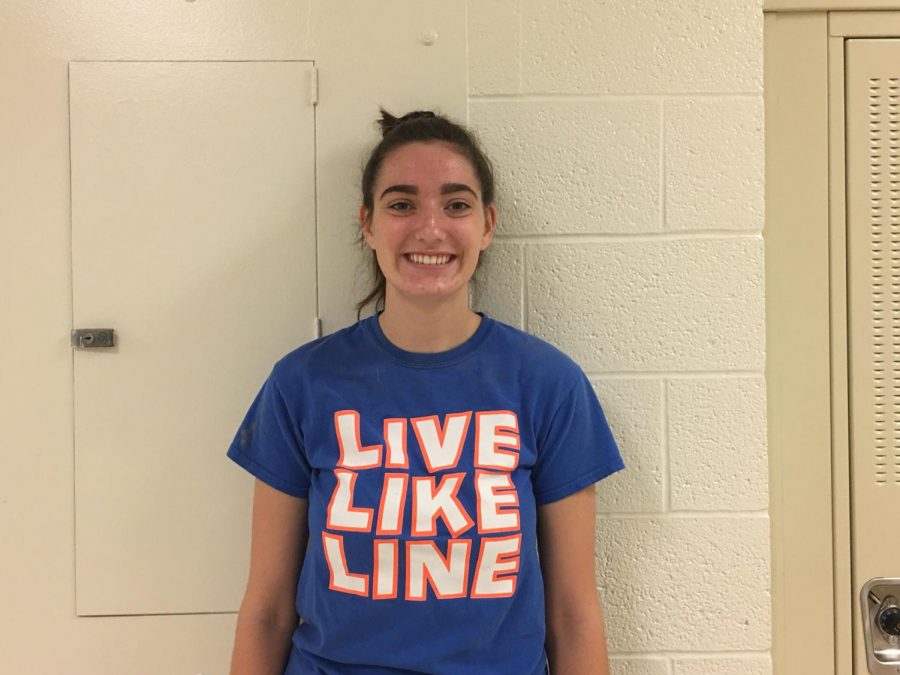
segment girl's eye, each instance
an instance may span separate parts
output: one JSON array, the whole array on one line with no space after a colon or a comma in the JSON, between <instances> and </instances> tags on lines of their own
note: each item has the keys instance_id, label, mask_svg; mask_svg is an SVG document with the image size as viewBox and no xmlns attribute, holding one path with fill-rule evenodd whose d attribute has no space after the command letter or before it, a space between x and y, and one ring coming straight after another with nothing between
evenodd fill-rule
<instances>
[{"instance_id":1,"label":"girl's eye","mask_svg":"<svg viewBox=\"0 0 900 675\"><path fill-rule=\"evenodd\" d=\"M466 209L470 208L469 204L463 201L455 201L448 204L448 209L452 211L459 212L465 211Z\"/></svg>"},{"instance_id":2,"label":"girl's eye","mask_svg":"<svg viewBox=\"0 0 900 675\"><path fill-rule=\"evenodd\" d=\"M395 202L388 205L388 210L401 211L406 211L412 208L412 206L409 202L401 201L399 202Z\"/></svg>"}]
</instances>

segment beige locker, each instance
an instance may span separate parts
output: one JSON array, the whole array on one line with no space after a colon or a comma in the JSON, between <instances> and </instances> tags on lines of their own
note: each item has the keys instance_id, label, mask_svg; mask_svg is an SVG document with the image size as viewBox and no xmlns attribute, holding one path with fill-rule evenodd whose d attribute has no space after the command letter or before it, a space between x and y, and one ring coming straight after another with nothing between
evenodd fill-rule
<instances>
[{"instance_id":1,"label":"beige locker","mask_svg":"<svg viewBox=\"0 0 900 675\"><path fill-rule=\"evenodd\" d=\"M900 505L900 13L895 4L868 0L765 0L767 382L773 551L773 668L776 675L799 673L834 675L896 674L900 669L900 626L900 559L896 520Z\"/></svg>"},{"instance_id":2,"label":"beige locker","mask_svg":"<svg viewBox=\"0 0 900 675\"><path fill-rule=\"evenodd\" d=\"M76 349L74 368L76 599L78 615L174 614L237 611L246 578L252 479L230 465L223 454L247 406L276 358L315 335L316 303L315 125L310 62L75 62L70 65L73 299L75 328L113 328L117 339L115 347Z\"/></svg>"},{"instance_id":3,"label":"beige locker","mask_svg":"<svg viewBox=\"0 0 900 675\"><path fill-rule=\"evenodd\" d=\"M877 626L869 631L871 646L866 646L862 628L874 620L880 606L894 596L900 600L900 584L874 582L871 596L864 586L874 578L900 577L900 379L900 40L852 39L846 42L847 241L851 447L851 507L852 571L855 607L854 634L855 669L859 673L898 672L898 666L866 661L869 649L880 649L885 662L900 659L897 640L886 639ZM885 607L888 625L892 614L900 620L900 611Z\"/></svg>"}]
</instances>

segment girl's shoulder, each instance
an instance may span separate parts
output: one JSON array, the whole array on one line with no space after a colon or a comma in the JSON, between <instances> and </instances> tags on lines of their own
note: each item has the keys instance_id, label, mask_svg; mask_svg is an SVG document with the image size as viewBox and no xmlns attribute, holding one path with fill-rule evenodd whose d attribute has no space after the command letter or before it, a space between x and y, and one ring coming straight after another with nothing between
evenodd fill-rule
<instances>
[{"instance_id":1,"label":"girl's shoulder","mask_svg":"<svg viewBox=\"0 0 900 675\"><path fill-rule=\"evenodd\" d=\"M576 361L558 347L542 338L505 323L494 320L491 334L490 349L497 355L520 364L523 370L544 377L554 376L566 380L579 379L585 375Z\"/></svg>"},{"instance_id":2,"label":"girl's shoulder","mask_svg":"<svg viewBox=\"0 0 900 675\"><path fill-rule=\"evenodd\" d=\"M294 380L298 374L309 375L319 371L330 372L335 368L348 363L354 358L358 358L368 345L364 335L364 320L296 347L279 358L275 363L272 371L275 378Z\"/></svg>"}]
</instances>

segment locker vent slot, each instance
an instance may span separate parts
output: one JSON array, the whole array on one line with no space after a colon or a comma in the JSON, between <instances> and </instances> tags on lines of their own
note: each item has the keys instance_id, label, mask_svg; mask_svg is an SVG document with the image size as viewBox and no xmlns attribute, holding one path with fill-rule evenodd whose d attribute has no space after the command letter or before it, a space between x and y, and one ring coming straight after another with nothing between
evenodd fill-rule
<instances>
[{"instance_id":1,"label":"locker vent slot","mask_svg":"<svg viewBox=\"0 0 900 675\"><path fill-rule=\"evenodd\" d=\"M881 485L891 483L900 486L900 78L885 78L871 77L868 90L870 197L872 296L875 440L875 482Z\"/></svg>"}]
</instances>

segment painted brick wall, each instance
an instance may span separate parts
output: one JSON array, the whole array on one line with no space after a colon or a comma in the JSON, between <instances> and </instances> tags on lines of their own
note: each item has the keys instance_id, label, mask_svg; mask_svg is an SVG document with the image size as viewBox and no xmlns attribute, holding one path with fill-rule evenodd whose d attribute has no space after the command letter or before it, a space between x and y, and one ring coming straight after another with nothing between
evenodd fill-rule
<instances>
[{"instance_id":1,"label":"painted brick wall","mask_svg":"<svg viewBox=\"0 0 900 675\"><path fill-rule=\"evenodd\" d=\"M489 314L548 339L578 360L594 381L629 468L600 485L597 557L615 675L762 675L770 673L770 577L764 364L762 13L761 0L688 0L682 2L591 0L483 0L469 4L469 117L497 166L501 213L498 235L478 279L475 302Z\"/></svg>"}]
</instances>

